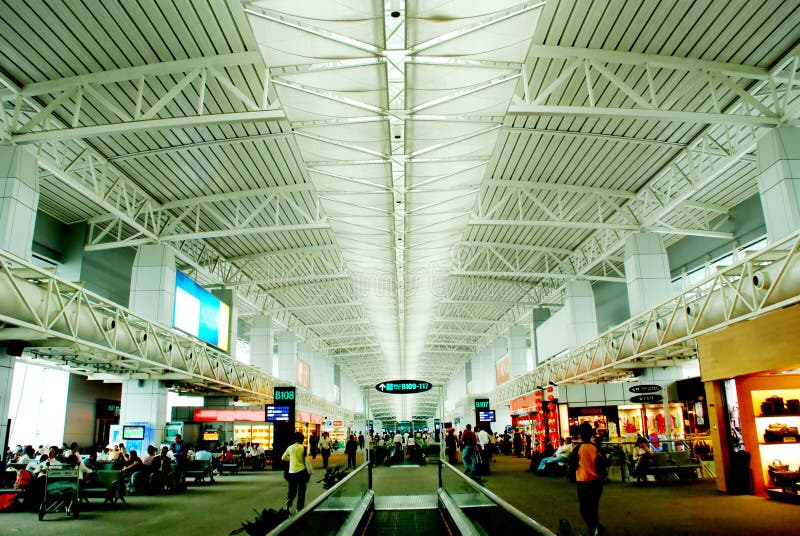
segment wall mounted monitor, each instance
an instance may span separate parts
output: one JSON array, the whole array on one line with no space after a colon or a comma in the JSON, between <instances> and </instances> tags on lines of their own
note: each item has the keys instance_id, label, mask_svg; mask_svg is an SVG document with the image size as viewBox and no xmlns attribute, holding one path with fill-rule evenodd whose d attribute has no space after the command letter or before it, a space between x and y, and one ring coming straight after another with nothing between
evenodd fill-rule
<instances>
[{"instance_id":1,"label":"wall mounted monitor","mask_svg":"<svg viewBox=\"0 0 800 536\"><path fill-rule=\"evenodd\" d=\"M125 425L123 428L123 434L122 436L123 440L143 440L145 437L145 426L136 426Z\"/></svg>"},{"instance_id":2,"label":"wall mounted monitor","mask_svg":"<svg viewBox=\"0 0 800 536\"><path fill-rule=\"evenodd\" d=\"M291 415L291 410L289 405L276 405L268 404L266 407L266 422L286 422L290 421Z\"/></svg>"},{"instance_id":3,"label":"wall mounted monitor","mask_svg":"<svg viewBox=\"0 0 800 536\"><path fill-rule=\"evenodd\" d=\"M229 346L230 316L230 307L180 271L176 271L176 277L173 322L174 327L188 334L207 342L223 351L227 351Z\"/></svg>"},{"instance_id":4,"label":"wall mounted monitor","mask_svg":"<svg viewBox=\"0 0 800 536\"><path fill-rule=\"evenodd\" d=\"M496 422L495 410L482 410L478 412L478 421L483 422Z\"/></svg>"}]
</instances>

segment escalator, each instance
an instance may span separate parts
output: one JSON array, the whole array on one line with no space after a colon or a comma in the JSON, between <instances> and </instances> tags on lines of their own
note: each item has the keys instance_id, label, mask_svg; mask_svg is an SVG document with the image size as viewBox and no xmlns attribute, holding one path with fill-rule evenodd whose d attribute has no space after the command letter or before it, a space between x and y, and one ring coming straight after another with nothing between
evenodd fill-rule
<instances>
[{"instance_id":1,"label":"escalator","mask_svg":"<svg viewBox=\"0 0 800 536\"><path fill-rule=\"evenodd\" d=\"M404 466L377 469L374 482L372 465L364 464L296 515L271 531L268 536L277 536L282 534L318 536L322 534L377 536L420 534L464 535L477 536L510 532L518 535L555 535L522 513L445 462L423 466Z\"/></svg>"}]
</instances>

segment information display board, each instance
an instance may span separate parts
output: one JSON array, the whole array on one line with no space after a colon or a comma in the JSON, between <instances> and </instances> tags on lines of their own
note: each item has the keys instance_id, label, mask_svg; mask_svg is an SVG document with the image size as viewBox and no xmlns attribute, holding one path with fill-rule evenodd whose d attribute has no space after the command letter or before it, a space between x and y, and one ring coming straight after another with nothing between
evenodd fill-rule
<instances>
[{"instance_id":1,"label":"information display board","mask_svg":"<svg viewBox=\"0 0 800 536\"><path fill-rule=\"evenodd\" d=\"M419 393L429 391L432 387L432 383L418 380L394 380L382 382L374 387L381 393L398 394L404 394Z\"/></svg>"},{"instance_id":2,"label":"information display board","mask_svg":"<svg viewBox=\"0 0 800 536\"><path fill-rule=\"evenodd\" d=\"M143 440L145 437L145 426L132 426L126 425L123 426L122 439L125 440Z\"/></svg>"},{"instance_id":3,"label":"information display board","mask_svg":"<svg viewBox=\"0 0 800 536\"><path fill-rule=\"evenodd\" d=\"M478 410L478 422L496 422L496 417L495 410Z\"/></svg>"},{"instance_id":4,"label":"information display board","mask_svg":"<svg viewBox=\"0 0 800 536\"><path fill-rule=\"evenodd\" d=\"M287 405L278 405L268 404L266 407L266 422L289 422L291 418L291 408Z\"/></svg>"}]
</instances>

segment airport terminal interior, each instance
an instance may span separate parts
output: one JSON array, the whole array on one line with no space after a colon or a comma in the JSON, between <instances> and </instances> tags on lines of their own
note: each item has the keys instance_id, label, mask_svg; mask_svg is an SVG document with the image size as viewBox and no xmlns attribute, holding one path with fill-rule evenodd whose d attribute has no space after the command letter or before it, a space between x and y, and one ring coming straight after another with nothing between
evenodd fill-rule
<instances>
[{"instance_id":1,"label":"airport terminal interior","mask_svg":"<svg viewBox=\"0 0 800 536\"><path fill-rule=\"evenodd\" d=\"M0 534L488 535L501 534L796 534L800 532L800 298L800 3L792 0L0 0Z\"/></svg>"}]
</instances>

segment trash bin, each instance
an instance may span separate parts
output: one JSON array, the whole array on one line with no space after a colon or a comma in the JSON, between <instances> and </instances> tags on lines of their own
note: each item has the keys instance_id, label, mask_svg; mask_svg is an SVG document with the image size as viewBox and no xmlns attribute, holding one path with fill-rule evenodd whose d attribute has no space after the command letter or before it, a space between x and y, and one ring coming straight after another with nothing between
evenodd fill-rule
<instances>
[{"instance_id":1,"label":"trash bin","mask_svg":"<svg viewBox=\"0 0 800 536\"><path fill-rule=\"evenodd\" d=\"M730 461L730 476L728 486L728 492L731 494L753 494L753 490L752 475L750 465L751 453L744 451L738 451L731 454Z\"/></svg>"}]
</instances>

